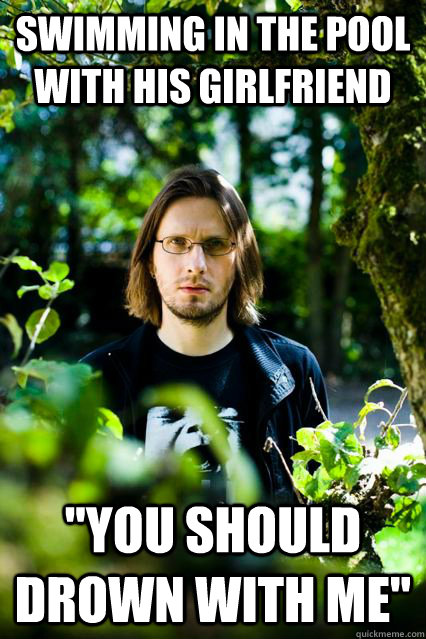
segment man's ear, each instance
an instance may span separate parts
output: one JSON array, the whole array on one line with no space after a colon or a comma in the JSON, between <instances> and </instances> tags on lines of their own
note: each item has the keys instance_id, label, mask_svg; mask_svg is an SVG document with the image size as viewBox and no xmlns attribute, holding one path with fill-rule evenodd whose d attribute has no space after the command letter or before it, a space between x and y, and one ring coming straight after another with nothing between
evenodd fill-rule
<instances>
[{"instance_id":1,"label":"man's ear","mask_svg":"<svg viewBox=\"0 0 426 639\"><path fill-rule=\"evenodd\" d=\"M152 258L152 255L151 255L148 262L148 267L150 274L153 279L155 279L155 270Z\"/></svg>"}]
</instances>

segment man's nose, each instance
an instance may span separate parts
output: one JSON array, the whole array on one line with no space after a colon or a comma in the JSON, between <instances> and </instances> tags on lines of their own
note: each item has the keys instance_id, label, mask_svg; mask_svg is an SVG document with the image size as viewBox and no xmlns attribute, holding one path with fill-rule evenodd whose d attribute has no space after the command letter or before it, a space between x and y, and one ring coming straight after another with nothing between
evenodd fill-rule
<instances>
[{"instance_id":1,"label":"man's nose","mask_svg":"<svg viewBox=\"0 0 426 639\"><path fill-rule=\"evenodd\" d=\"M187 259L187 270L190 272L205 272L207 267L206 262L206 257L202 245L198 244L193 244L190 250L186 255Z\"/></svg>"}]
</instances>

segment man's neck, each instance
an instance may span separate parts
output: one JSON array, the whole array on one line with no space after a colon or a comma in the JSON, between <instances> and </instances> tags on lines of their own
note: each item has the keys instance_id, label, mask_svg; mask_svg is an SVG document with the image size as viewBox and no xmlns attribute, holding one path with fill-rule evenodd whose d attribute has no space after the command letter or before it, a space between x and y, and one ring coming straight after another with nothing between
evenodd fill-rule
<instances>
[{"instance_id":1,"label":"man's neck","mask_svg":"<svg viewBox=\"0 0 426 639\"><path fill-rule=\"evenodd\" d=\"M167 308L163 309L162 324L157 333L162 342L175 351L188 356L201 356L211 354L225 347L233 339L233 331L228 327L226 306L219 315L209 324L205 326L195 326L185 322L171 313Z\"/></svg>"}]
</instances>

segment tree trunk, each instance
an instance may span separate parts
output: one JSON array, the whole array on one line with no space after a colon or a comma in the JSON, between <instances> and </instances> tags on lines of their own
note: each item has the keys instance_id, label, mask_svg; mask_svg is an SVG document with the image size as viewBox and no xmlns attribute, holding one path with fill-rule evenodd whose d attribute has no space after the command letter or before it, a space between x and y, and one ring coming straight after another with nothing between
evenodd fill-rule
<instances>
[{"instance_id":1,"label":"tree trunk","mask_svg":"<svg viewBox=\"0 0 426 639\"><path fill-rule=\"evenodd\" d=\"M54 229L55 205L46 195L47 188L42 179L38 178L35 182L31 195L32 199L30 213L31 226L28 239L29 243L28 249L30 256L46 268L51 257L52 245L52 229Z\"/></svg>"},{"instance_id":2,"label":"tree trunk","mask_svg":"<svg viewBox=\"0 0 426 639\"><path fill-rule=\"evenodd\" d=\"M341 342L342 332L342 325L345 308L346 299L350 283L351 263L350 251L347 247L337 246L334 259L335 263L332 304L329 317L329 324L327 358L329 370L337 374L342 373L343 355ZM345 211L354 204L357 183L359 179L366 171L366 166L364 154L359 137L359 133L353 122L352 111L346 110L340 111L338 116L341 123L341 135L345 142L343 149L339 150L344 166L344 170L340 177L340 183L344 191L344 207Z\"/></svg>"},{"instance_id":3,"label":"tree trunk","mask_svg":"<svg viewBox=\"0 0 426 639\"><path fill-rule=\"evenodd\" d=\"M78 205L79 186L78 171L78 166L81 150L81 140L76 133L78 129L73 109L70 109L67 119L68 131L67 141L68 151L68 167L67 184L70 195L70 209L68 217L67 230L68 239L67 262L70 268L71 277L78 282L80 278L81 274L83 250L82 247L81 224L80 212Z\"/></svg>"},{"instance_id":4,"label":"tree trunk","mask_svg":"<svg viewBox=\"0 0 426 639\"><path fill-rule=\"evenodd\" d=\"M426 0L413 0L408 3L401 0L388 0L381 12L390 15L405 15L408 26L408 38L412 45L412 53L381 56L381 64L391 69L394 82L393 100L387 107L365 107L358 113L357 118L368 163L368 171L360 183L358 202L338 221L335 228L339 241L351 248L351 254L362 269L369 273L383 309L383 320L389 332L404 380L409 390L409 397L417 425L426 446L426 86L424 80L426 45ZM368 2L360 2L359 10L369 11Z\"/></svg>"},{"instance_id":5,"label":"tree trunk","mask_svg":"<svg viewBox=\"0 0 426 639\"><path fill-rule=\"evenodd\" d=\"M351 261L349 250L345 247L337 247L335 259L336 259L337 265L334 282L333 299L330 321L328 356L328 370L337 375L341 373L342 367L342 348L341 344L343 315L345 308L345 302L348 291L349 285Z\"/></svg>"},{"instance_id":6,"label":"tree trunk","mask_svg":"<svg viewBox=\"0 0 426 639\"><path fill-rule=\"evenodd\" d=\"M309 153L310 174L312 181L311 197L307 230L307 257L308 261L307 274L307 291L309 314L309 325L310 345L320 364L324 365L324 300L322 266L322 244L320 223L321 219L321 205L323 197L323 171L322 156L324 144L322 118L321 111L317 108L308 108L307 112L311 121L311 143Z\"/></svg>"},{"instance_id":7,"label":"tree trunk","mask_svg":"<svg viewBox=\"0 0 426 639\"><path fill-rule=\"evenodd\" d=\"M250 217L252 214L252 160L252 141L250 129L250 119L251 117L250 108L244 106L235 108L235 120L239 145L240 168L239 183L239 193Z\"/></svg>"}]
</instances>

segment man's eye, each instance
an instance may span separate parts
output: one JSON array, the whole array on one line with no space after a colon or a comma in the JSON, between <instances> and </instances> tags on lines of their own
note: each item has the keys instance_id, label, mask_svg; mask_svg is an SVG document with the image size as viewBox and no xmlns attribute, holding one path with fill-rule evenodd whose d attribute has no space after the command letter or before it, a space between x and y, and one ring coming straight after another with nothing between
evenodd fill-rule
<instances>
[{"instance_id":1,"label":"man's eye","mask_svg":"<svg viewBox=\"0 0 426 639\"><path fill-rule=\"evenodd\" d=\"M170 239L170 243L174 244L175 245L182 246L186 245L186 239L182 237L174 237Z\"/></svg>"},{"instance_id":2,"label":"man's eye","mask_svg":"<svg viewBox=\"0 0 426 639\"><path fill-rule=\"evenodd\" d=\"M218 238L214 238L214 239L207 240L207 241L203 243L205 244L206 248L211 249L216 249L224 247L227 243L223 240Z\"/></svg>"}]
</instances>

